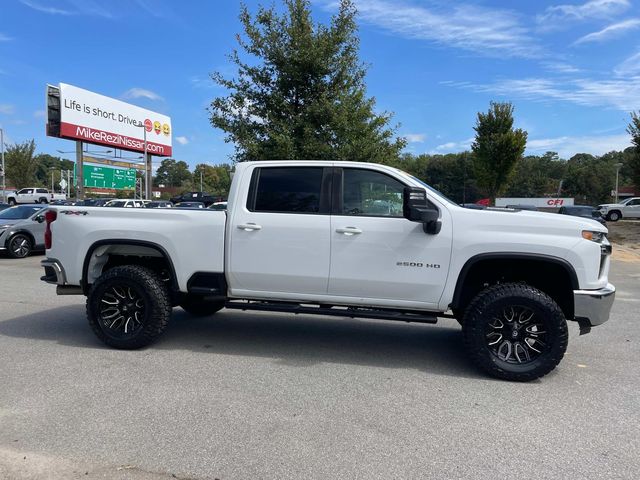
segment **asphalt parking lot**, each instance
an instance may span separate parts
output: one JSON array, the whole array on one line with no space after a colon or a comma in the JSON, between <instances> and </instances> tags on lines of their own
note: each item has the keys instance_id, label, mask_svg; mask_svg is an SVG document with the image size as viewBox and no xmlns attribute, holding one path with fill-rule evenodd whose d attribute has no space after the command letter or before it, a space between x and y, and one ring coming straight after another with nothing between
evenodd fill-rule
<instances>
[{"instance_id":1,"label":"asphalt parking lot","mask_svg":"<svg viewBox=\"0 0 640 480\"><path fill-rule=\"evenodd\" d=\"M22 260L0 259L0 479L96 478L121 479L392 479L437 478L636 479L640 470L640 258L633 251L615 256L611 276L619 291L610 322L579 338L577 326L571 322L569 351L558 369L543 379L526 385L488 379L465 360L459 327L450 319L436 326L224 311L210 319L195 319L176 308L173 323L159 343L142 351L118 351L105 348L94 336L86 323L83 297L56 297L54 287L39 282L41 255Z\"/></svg>"}]
</instances>

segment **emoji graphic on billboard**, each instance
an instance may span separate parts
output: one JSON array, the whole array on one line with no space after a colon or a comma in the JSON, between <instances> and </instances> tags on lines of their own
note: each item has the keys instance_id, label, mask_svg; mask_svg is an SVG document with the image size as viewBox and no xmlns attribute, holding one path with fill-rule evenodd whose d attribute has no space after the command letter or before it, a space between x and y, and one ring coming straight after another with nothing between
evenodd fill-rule
<instances>
[{"instance_id":1,"label":"emoji graphic on billboard","mask_svg":"<svg viewBox=\"0 0 640 480\"><path fill-rule=\"evenodd\" d=\"M159 121L155 121L153 124L154 130L156 134L160 134L161 130L161 124Z\"/></svg>"},{"instance_id":2,"label":"emoji graphic on billboard","mask_svg":"<svg viewBox=\"0 0 640 480\"><path fill-rule=\"evenodd\" d=\"M169 124L166 123L162 125L162 131L165 136L169 136L170 132L170 128Z\"/></svg>"},{"instance_id":3,"label":"emoji graphic on billboard","mask_svg":"<svg viewBox=\"0 0 640 480\"><path fill-rule=\"evenodd\" d=\"M147 132L151 132L153 128L153 124L151 120L149 119L145 119L144 122L144 126Z\"/></svg>"}]
</instances>

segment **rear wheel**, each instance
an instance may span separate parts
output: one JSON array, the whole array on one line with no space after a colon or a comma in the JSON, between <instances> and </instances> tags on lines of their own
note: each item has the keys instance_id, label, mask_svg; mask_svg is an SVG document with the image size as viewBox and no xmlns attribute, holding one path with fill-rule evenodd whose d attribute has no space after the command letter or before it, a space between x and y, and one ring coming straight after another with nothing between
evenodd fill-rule
<instances>
[{"instance_id":1,"label":"rear wheel","mask_svg":"<svg viewBox=\"0 0 640 480\"><path fill-rule=\"evenodd\" d=\"M87 314L90 325L96 335L106 344L119 349L136 349L150 344L163 333L167 326L171 313L171 304L168 290L158 275L149 269L134 265L115 267L104 273L93 285L87 299Z\"/></svg>"},{"instance_id":2,"label":"rear wheel","mask_svg":"<svg viewBox=\"0 0 640 480\"><path fill-rule=\"evenodd\" d=\"M30 254L33 247L32 244L31 239L27 236L23 234L16 234L9 240L8 247L8 253L10 257L15 258L25 258Z\"/></svg>"},{"instance_id":3,"label":"rear wheel","mask_svg":"<svg viewBox=\"0 0 640 480\"><path fill-rule=\"evenodd\" d=\"M43 204L47 204L48 202L46 198L40 198L38 203Z\"/></svg>"},{"instance_id":4,"label":"rear wheel","mask_svg":"<svg viewBox=\"0 0 640 480\"><path fill-rule=\"evenodd\" d=\"M512 283L495 285L486 289L475 297L466 310L463 322L463 337L469 356L481 369L495 377L508 380L528 381L542 377L554 369L562 359L567 348L568 334L566 320L560 307L546 294L528 285Z\"/></svg>"},{"instance_id":5,"label":"rear wheel","mask_svg":"<svg viewBox=\"0 0 640 480\"><path fill-rule=\"evenodd\" d=\"M180 307L190 314L196 316L209 316L214 314L223 308L226 302L222 301L207 301L199 297L189 296L180 303Z\"/></svg>"},{"instance_id":6,"label":"rear wheel","mask_svg":"<svg viewBox=\"0 0 640 480\"><path fill-rule=\"evenodd\" d=\"M606 218L610 221L615 222L621 219L622 217L621 213L617 211L611 211L613 212L609 212Z\"/></svg>"}]
</instances>

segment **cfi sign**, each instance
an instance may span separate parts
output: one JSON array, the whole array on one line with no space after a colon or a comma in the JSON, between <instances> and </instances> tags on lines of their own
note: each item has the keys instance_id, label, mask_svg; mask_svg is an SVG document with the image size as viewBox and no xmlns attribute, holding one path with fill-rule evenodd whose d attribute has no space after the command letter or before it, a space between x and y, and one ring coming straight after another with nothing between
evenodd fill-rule
<instances>
[{"instance_id":1,"label":"cfi sign","mask_svg":"<svg viewBox=\"0 0 640 480\"><path fill-rule=\"evenodd\" d=\"M158 156L172 156L171 120L168 116L67 84L59 85L60 99L60 137L68 138L143 153L145 136L147 143L147 153Z\"/></svg>"},{"instance_id":2,"label":"cfi sign","mask_svg":"<svg viewBox=\"0 0 640 480\"><path fill-rule=\"evenodd\" d=\"M495 206L499 207L504 207L510 205L532 205L541 208L558 208L564 206L574 206L574 198L558 197L544 197L532 198L514 197L510 198L506 197L499 198L496 198Z\"/></svg>"}]
</instances>

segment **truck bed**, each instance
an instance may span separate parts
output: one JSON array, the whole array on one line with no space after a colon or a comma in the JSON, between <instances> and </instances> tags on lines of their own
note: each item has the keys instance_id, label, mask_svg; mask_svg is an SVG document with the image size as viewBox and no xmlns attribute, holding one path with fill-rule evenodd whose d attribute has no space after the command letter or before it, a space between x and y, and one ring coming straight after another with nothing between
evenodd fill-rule
<instances>
[{"instance_id":1,"label":"truck bed","mask_svg":"<svg viewBox=\"0 0 640 480\"><path fill-rule=\"evenodd\" d=\"M59 206L51 208L57 212L57 220L51 224L53 247L47 251L47 257L59 260L65 267L67 285L81 285L82 275L86 268L85 261L92 252L98 252L99 245L103 243L117 243L139 245L152 245L162 250L173 263L177 282L180 291L186 292L188 279L196 272L224 272L224 241L226 218L226 212L212 210L150 209L94 207Z\"/></svg>"}]
</instances>

